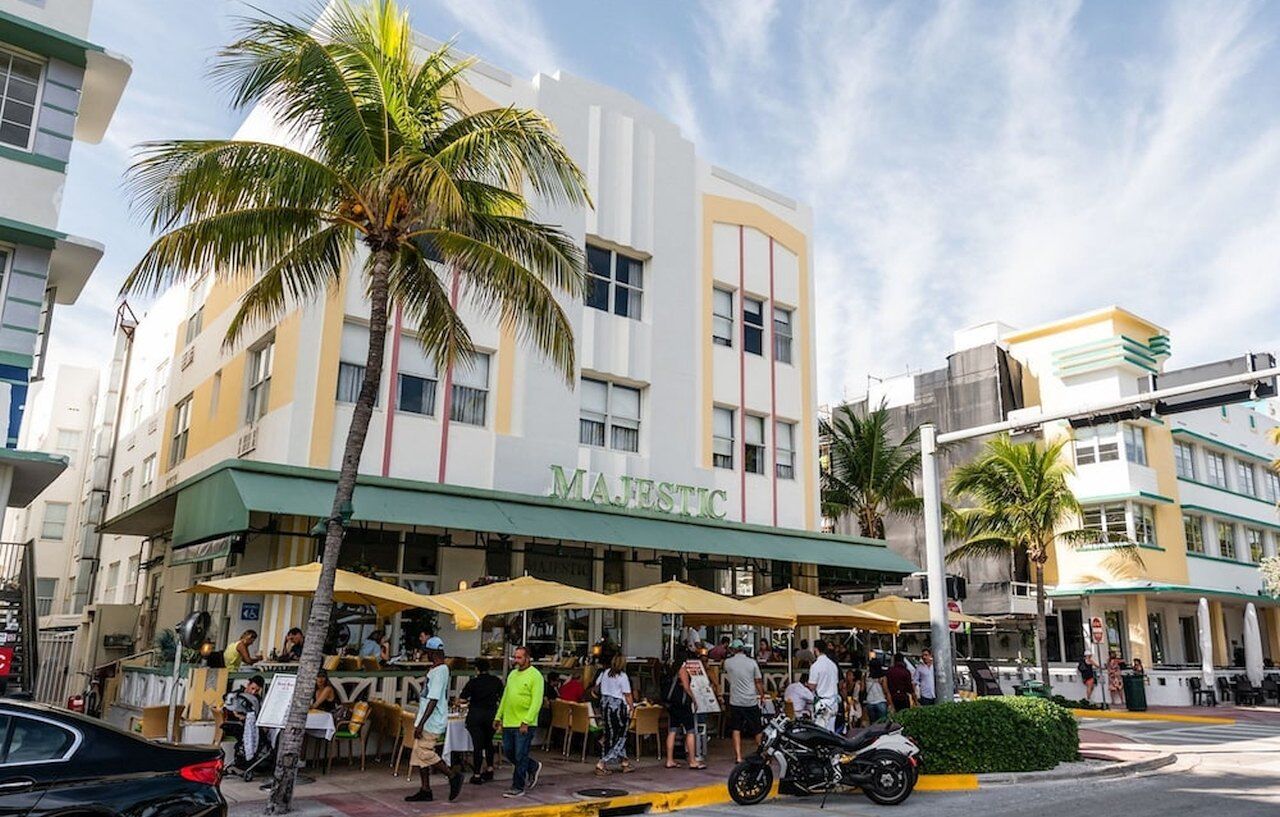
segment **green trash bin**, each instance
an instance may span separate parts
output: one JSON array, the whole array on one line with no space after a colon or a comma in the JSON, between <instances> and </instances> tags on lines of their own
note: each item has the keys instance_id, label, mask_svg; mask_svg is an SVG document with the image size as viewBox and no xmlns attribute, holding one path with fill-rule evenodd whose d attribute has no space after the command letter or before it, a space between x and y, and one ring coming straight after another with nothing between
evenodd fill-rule
<instances>
[{"instance_id":1,"label":"green trash bin","mask_svg":"<svg viewBox=\"0 0 1280 817\"><path fill-rule=\"evenodd\" d=\"M1043 683L1037 680L1026 680L1017 688L1017 695L1024 697L1030 697L1049 698L1048 692Z\"/></svg>"},{"instance_id":2,"label":"green trash bin","mask_svg":"<svg viewBox=\"0 0 1280 817\"><path fill-rule=\"evenodd\" d=\"M1142 712L1147 710L1147 705L1145 689L1145 675L1125 672L1122 677L1124 696L1128 711Z\"/></svg>"}]
</instances>

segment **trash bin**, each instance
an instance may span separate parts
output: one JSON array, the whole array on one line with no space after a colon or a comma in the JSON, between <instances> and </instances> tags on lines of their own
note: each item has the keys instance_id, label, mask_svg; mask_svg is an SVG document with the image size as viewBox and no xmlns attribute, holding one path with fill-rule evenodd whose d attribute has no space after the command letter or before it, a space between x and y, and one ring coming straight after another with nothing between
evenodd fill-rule
<instances>
[{"instance_id":1,"label":"trash bin","mask_svg":"<svg viewBox=\"0 0 1280 817\"><path fill-rule=\"evenodd\" d=\"M1124 673L1122 677L1124 696L1128 711L1147 711L1145 688L1145 675L1133 673Z\"/></svg>"},{"instance_id":2,"label":"trash bin","mask_svg":"<svg viewBox=\"0 0 1280 817\"><path fill-rule=\"evenodd\" d=\"M1016 689L1016 694L1023 697L1028 697L1049 698L1048 692L1043 683L1037 680L1026 680Z\"/></svg>"}]
</instances>

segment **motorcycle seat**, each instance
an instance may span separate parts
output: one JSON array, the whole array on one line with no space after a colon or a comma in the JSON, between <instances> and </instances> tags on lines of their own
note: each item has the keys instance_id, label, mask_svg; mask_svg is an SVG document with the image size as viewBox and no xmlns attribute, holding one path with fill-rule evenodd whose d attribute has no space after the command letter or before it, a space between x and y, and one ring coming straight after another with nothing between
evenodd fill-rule
<instances>
[{"instance_id":1,"label":"motorcycle seat","mask_svg":"<svg viewBox=\"0 0 1280 817\"><path fill-rule=\"evenodd\" d=\"M867 727L854 730L844 739L844 748L849 751L857 751L869 745L882 736L892 731L890 723L878 723Z\"/></svg>"}]
</instances>

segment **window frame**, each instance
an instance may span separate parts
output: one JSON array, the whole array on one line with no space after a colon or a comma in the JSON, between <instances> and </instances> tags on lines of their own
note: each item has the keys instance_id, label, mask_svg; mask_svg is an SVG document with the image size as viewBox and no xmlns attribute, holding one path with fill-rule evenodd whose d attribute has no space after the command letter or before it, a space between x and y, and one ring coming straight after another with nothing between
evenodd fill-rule
<instances>
[{"instance_id":1,"label":"window frame","mask_svg":"<svg viewBox=\"0 0 1280 817\"><path fill-rule=\"evenodd\" d=\"M128 509L132 496L132 485L134 473L134 468L130 467L122 472L118 490L118 501L119 511L122 512Z\"/></svg>"},{"instance_id":2,"label":"window frame","mask_svg":"<svg viewBox=\"0 0 1280 817\"><path fill-rule=\"evenodd\" d=\"M1121 450L1123 439L1120 430L1113 424L1101 425L1078 430L1072 442L1074 465L1080 466L1120 461L1124 455ZM1109 433L1103 434L1098 430L1110 428Z\"/></svg>"},{"instance_id":3,"label":"window frame","mask_svg":"<svg viewBox=\"0 0 1280 817\"><path fill-rule=\"evenodd\" d=\"M436 406L439 394L439 381L438 376L429 377L411 372L399 371L397 374L395 411L418 416L435 418L436 414ZM429 404L425 411L416 411L404 406L404 382L407 377L424 383L423 389L424 401L425 403L429 383Z\"/></svg>"},{"instance_id":4,"label":"window frame","mask_svg":"<svg viewBox=\"0 0 1280 817\"><path fill-rule=\"evenodd\" d=\"M713 468L728 470L736 470L735 457L737 441L736 434L737 409L723 406L714 406L712 428ZM723 417L726 412L729 418L728 428L731 436L725 437L717 433L717 426L716 417ZM716 450L718 444L727 448L728 454Z\"/></svg>"},{"instance_id":5,"label":"window frame","mask_svg":"<svg viewBox=\"0 0 1280 817\"><path fill-rule=\"evenodd\" d=\"M1176 475L1181 478L1194 481L1198 478L1195 460L1195 447L1192 443L1174 440L1175 467Z\"/></svg>"},{"instance_id":6,"label":"window frame","mask_svg":"<svg viewBox=\"0 0 1280 817\"><path fill-rule=\"evenodd\" d=\"M796 431L798 424L791 421L775 420L775 476L779 479L795 480L796 443ZM781 432L783 428L787 429L790 437L789 445L784 448L781 441L782 436Z\"/></svg>"},{"instance_id":7,"label":"window frame","mask_svg":"<svg viewBox=\"0 0 1280 817\"><path fill-rule=\"evenodd\" d=\"M172 468L186 459L191 420L191 412L193 400L193 393L190 393L174 404L174 418L170 439L169 466Z\"/></svg>"},{"instance_id":8,"label":"window frame","mask_svg":"<svg viewBox=\"0 0 1280 817\"><path fill-rule=\"evenodd\" d=\"M781 307L775 304L771 307L772 317L772 336L773 360L784 365L793 365L794 359L793 353L794 323L795 310L787 307ZM777 319L779 315L786 315L786 320L781 322ZM785 355L780 351L785 349Z\"/></svg>"},{"instance_id":9,"label":"window frame","mask_svg":"<svg viewBox=\"0 0 1280 817\"><path fill-rule=\"evenodd\" d=\"M83 733L75 726L36 714L24 712L9 711L2 714L8 719L3 733L0 737L0 770L40 764L68 762L76 753L83 742ZM73 739L70 746L61 757L26 761L9 762L8 757L14 724L17 719L41 722L53 726L71 734Z\"/></svg>"},{"instance_id":10,"label":"window frame","mask_svg":"<svg viewBox=\"0 0 1280 817\"><path fill-rule=\"evenodd\" d=\"M586 272L588 284L582 303L588 308L636 321L642 321L644 317L645 286L647 260L641 257L587 240L585 253L587 257ZM639 284L632 281L630 274L627 282L619 281L618 274L620 257L632 262L638 269ZM607 254L609 259L607 276L599 274L590 263L591 250ZM592 302L594 286L605 285L605 303L603 307ZM618 312L618 289L628 290L626 312Z\"/></svg>"},{"instance_id":11,"label":"window frame","mask_svg":"<svg viewBox=\"0 0 1280 817\"><path fill-rule=\"evenodd\" d=\"M249 349L246 358L246 401L244 419L245 425L253 425L265 416L269 409L271 381L274 369L275 347L275 338L272 334ZM265 359L265 373L263 363Z\"/></svg>"},{"instance_id":12,"label":"window frame","mask_svg":"<svg viewBox=\"0 0 1280 817\"><path fill-rule=\"evenodd\" d=\"M483 428L487 427L489 417L488 412L488 398L492 389L492 353L477 351L471 362L472 367L477 366L483 360L484 372L484 387L460 384L458 377L459 367L455 366L451 377L450 400L450 421L474 427ZM460 406L463 402L458 398L462 395L461 390L475 392L480 395L482 402L481 410L484 415L478 423L462 417ZM463 367L464 372L468 367Z\"/></svg>"},{"instance_id":13,"label":"window frame","mask_svg":"<svg viewBox=\"0 0 1280 817\"><path fill-rule=\"evenodd\" d=\"M71 520L70 514L71 502L45 501L41 514L40 539L51 541L66 541L67 527ZM62 531L56 536L49 535L47 531L49 522L49 510L55 507L62 508L63 515L61 520L56 521Z\"/></svg>"},{"instance_id":14,"label":"window frame","mask_svg":"<svg viewBox=\"0 0 1280 817\"><path fill-rule=\"evenodd\" d=\"M153 454L144 458L141 465L142 469L139 491L139 500L147 499L150 495L151 486L154 484L156 473L156 465L157 455Z\"/></svg>"},{"instance_id":15,"label":"window frame","mask_svg":"<svg viewBox=\"0 0 1280 817\"><path fill-rule=\"evenodd\" d=\"M340 359L336 384L335 402L353 405L359 400L359 393L363 383L365 372L367 368L364 364L345 361ZM343 380L342 373L344 369L354 369L358 375L355 379L355 394L350 400L343 397ZM377 397L375 397L375 406L377 406Z\"/></svg>"},{"instance_id":16,"label":"window frame","mask_svg":"<svg viewBox=\"0 0 1280 817\"><path fill-rule=\"evenodd\" d=\"M1182 514L1184 535L1187 552L1192 554L1207 555L1207 550L1204 531L1205 517L1199 514L1184 513ZM1195 539L1196 547L1192 546L1193 537L1187 534L1194 529L1196 533Z\"/></svg>"},{"instance_id":17,"label":"window frame","mask_svg":"<svg viewBox=\"0 0 1280 817\"><path fill-rule=\"evenodd\" d=\"M1205 484L1224 489L1228 488L1227 476L1228 468L1226 455L1220 452L1205 449ZM1215 469L1215 464L1221 467Z\"/></svg>"},{"instance_id":18,"label":"window frame","mask_svg":"<svg viewBox=\"0 0 1280 817\"><path fill-rule=\"evenodd\" d=\"M1236 457L1235 462L1235 474L1238 492L1255 498L1259 496L1255 469L1253 463Z\"/></svg>"},{"instance_id":19,"label":"window frame","mask_svg":"<svg viewBox=\"0 0 1280 817\"><path fill-rule=\"evenodd\" d=\"M734 341L735 327L737 322L735 305L737 300L735 291L724 287L717 286L713 288L712 309L712 344L729 348L734 348ZM728 296L728 314L721 314L718 310L717 300L719 295ZM727 323L727 329L722 334L717 328L723 323Z\"/></svg>"},{"instance_id":20,"label":"window frame","mask_svg":"<svg viewBox=\"0 0 1280 817\"><path fill-rule=\"evenodd\" d=\"M0 57L8 55L10 60L6 68L6 78L12 75L12 58L16 57L39 66L39 74L36 80L36 94L32 104L33 110L26 146L21 146L1 140L0 145L29 154L34 154L34 146L37 136L44 92L47 80L48 59L40 55L29 52L5 43L0 45ZM0 90L0 117L2 117L4 105L7 99L7 81Z\"/></svg>"},{"instance_id":21,"label":"window frame","mask_svg":"<svg viewBox=\"0 0 1280 817\"><path fill-rule=\"evenodd\" d=\"M193 343L203 329L203 324L204 304L200 304L191 314L185 323L184 330L184 345L188 346Z\"/></svg>"},{"instance_id":22,"label":"window frame","mask_svg":"<svg viewBox=\"0 0 1280 817\"><path fill-rule=\"evenodd\" d=\"M583 376L580 381L584 384L588 383L604 387L604 413L584 407L581 401L586 392L580 388L579 444L593 448L636 454L640 453L644 406L644 388L620 383L601 378ZM619 389L635 393L638 417L634 418L620 416L615 409L615 391ZM635 448L629 448L616 445L616 430L635 431ZM597 444L589 439L584 439L585 422L600 427L602 442Z\"/></svg>"},{"instance_id":23,"label":"window frame","mask_svg":"<svg viewBox=\"0 0 1280 817\"><path fill-rule=\"evenodd\" d=\"M764 357L764 332L767 303L765 299L744 295L740 298L742 321L743 353ZM750 313L747 308L749 303L759 304L759 313ZM754 314L758 318L758 322L749 321L749 316ZM753 341L756 348L753 350Z\"/></svg>"},{"instance_id":24,"label":"window frame","mask_svg":"<svg viewBox=\"0 0 1280 817\"><path fill-rule=\"evenodd\" d=\"M1262 500L1274 503L1280 501L1280 475L1276 471L1269 467L1262 467Z\"/></svg>"},{"instance_id":25,"label":"window frame","mask_svg":"<svg viewBox=\"0 0 1280 817\"><path fill-rule=\"evenodd\" d=\"M83 432L79 429L60 427L55 429L54 444L55 452L68 458L68 463L73 464L77 460L82 447L84 437ZM64 434L70 434L75 436L75 444L68 454L68 447L64 446L62 438Z\"/></svg>"},{"instance_id":26,"label":"window frame","mask_svg":"<svg viewBox=\"0 0 1280 817\"><path fill-rule=\"evenodd\" d=\"M1227 559L1233 561L1239 561L1235 538L1236 525L1232 522L1224 520L1215 520L1215 531L1218 547L1218 554L1220 558ZM1224 549L1224 538L1222 535L1224 529L1230 532L1230 536L1226 537L1225 541L1229 550L1229 555Z\"/></svg>"},{"instance_id":27,"label":"window frame","mask_svg":"<svg viewBox=\"0 0 1280 817\"><path fill-rule=\"evenodd\" d=\"M1244 549L1249 564L1259 564L1266 555L1265 540L1265 534L1262 529L1245 525L1243 529L1245 542ZM1256 543L1253 539L1256 534Z\"/></svg>"},{"instance_id":28,"label":"window frame","mask_svg":"<svg viewBox=\"0 0 1280 817\"><path fill-rule=\"evenodd\" d=\"M1103 540L1097 544L1113 544L1112 535L1118 531L1111 524L1114 520L1115 511L1119 511L1121 522L1119 530L1125 540L1129 540L1131 533L1129 503L1100 503L1086 506L1081 509L1081 528L1085 530L1095 530L1103 534ZM1097 512L1099 522L1097 526L1090 524L1089 520L1090 514Z\"/></svg>"},{"instance_id":29,"label":"window frame","mask_svg":"<svg viewBox=\"0 0 1280 817\"><path fill-rule=\"evenodd\" d=\"M1156 506L1144 503L1132 502L1132 526L1133 540L1140 545L1147 544L1159 548L1156 517Z\"/></svg>"},{"instance_id":30,"label":"window frame","mask_svg":"<svg viewBox=\"0 0 1280 817\"><path fill-rule=\"evenodd\" d=\"M1126 461L1141 466L1148 466L1148 461L1145 434L1145 430L1142 426L1132 423L1122 423L1121 437L1124 445Z\"/></svg>"},{"instance_id":31,"label":"window frame","mask_svg":"<svg viewBox=\"0 0 1280 817\"><path fill-rule=\"evenodd\" d=\"M743 463L744 469L748 474L767 475L768 471L768 442L769 418L765 416L746 412L743 416L744 421L743 436ZM750 427L758 424L760 439L759 443L750 442L751 436L749 432Z\"/></svg>"}]
</instances>

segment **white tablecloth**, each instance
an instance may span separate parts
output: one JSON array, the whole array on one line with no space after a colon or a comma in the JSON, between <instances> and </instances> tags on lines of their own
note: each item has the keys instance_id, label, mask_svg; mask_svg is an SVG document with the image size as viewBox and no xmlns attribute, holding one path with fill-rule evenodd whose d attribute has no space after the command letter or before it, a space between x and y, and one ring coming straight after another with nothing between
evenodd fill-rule
<instances>
[{"instance_id":1,"label":"white tablecloth","mask_svg":"<svg viewBox=\"0 0 1280 817\"><path fill-rule=\"evenodd\" d=\"M443 749L443 755L447 757L454 752L469 752L473 750L473 742L470 735L465 726L465 715L451 715L448 722Z\"/></svg>"},{"instance_id":2,"label":"white tablecloth","mask_svg":"<svg viewBox=\"0 0 1280 817\"><path fill-rule=\"evenodd\" d=\"M331 741L336 731L336 725L332 714L327 712L309 711L305 727L306 734L320 738L326 741ZM263 727L268 733L273 746L274 746L283 727Z\"/></svg>"}]
</instances>

